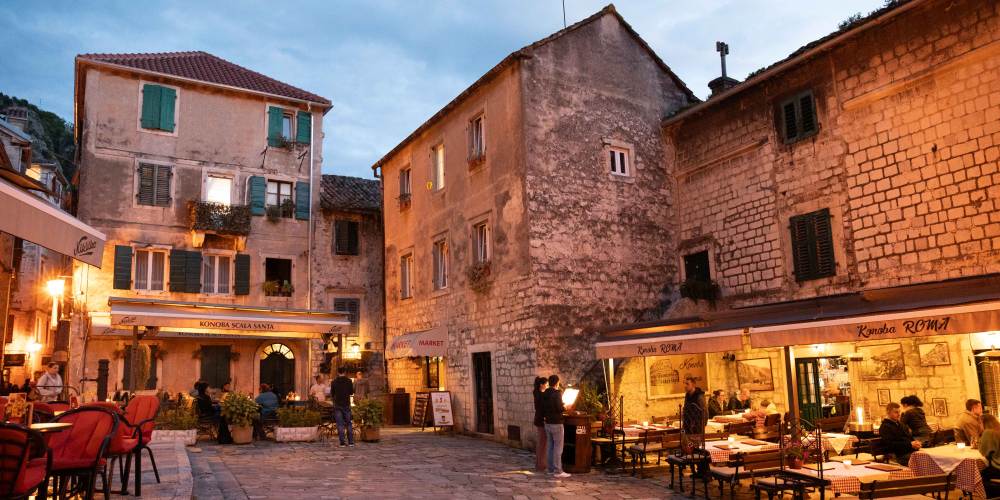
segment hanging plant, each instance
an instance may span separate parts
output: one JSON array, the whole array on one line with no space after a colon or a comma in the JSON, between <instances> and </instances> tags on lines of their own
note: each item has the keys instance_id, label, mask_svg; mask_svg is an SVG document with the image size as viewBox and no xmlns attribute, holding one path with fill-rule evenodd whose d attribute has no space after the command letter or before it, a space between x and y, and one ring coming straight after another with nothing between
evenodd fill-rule
<instances>
[{"instance_id":1,"label":"hanging plant","mask_svg":"<svg viewBox=\"0 0 1000 500\"><path fill-rule=\"evenodd\" d=\"M492 283L490 279L491 271L490 261L473 264L466 269L466 275L468 282L469 288L478 293L484 293L489 291Z\"/></svg>"}]
</instances>

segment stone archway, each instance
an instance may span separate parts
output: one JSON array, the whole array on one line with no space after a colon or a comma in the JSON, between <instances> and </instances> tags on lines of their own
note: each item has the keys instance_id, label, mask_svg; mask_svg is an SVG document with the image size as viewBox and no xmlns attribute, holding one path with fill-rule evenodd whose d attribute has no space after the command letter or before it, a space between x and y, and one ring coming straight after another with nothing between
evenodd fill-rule
<instances>
[{"instance_id":1,"label":"stone archway","mask_svg":"<svg viewBox=\"0 0 1000 500\"><path fill-rule=\"evenodd\" d=\"M296 386L296 365L294 352L289 346L283 343L276 342L265 345L260 351L258 357L259 379L261 384L268 383L281 400L289 392L294 391Z\"/></svg>"}]
</instances>

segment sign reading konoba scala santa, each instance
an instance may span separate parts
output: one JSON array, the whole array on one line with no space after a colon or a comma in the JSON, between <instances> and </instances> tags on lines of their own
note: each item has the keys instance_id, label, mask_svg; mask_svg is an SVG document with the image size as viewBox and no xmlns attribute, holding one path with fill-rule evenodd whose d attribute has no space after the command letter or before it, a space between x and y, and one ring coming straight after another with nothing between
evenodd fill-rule
<instances>
[{"instance_id":1,"label":"sign reading konoba scala santa","mask_svg":"<svg viewBox=\"0 0 1000 500\"><path fill-rule=\"evenodd\" d=\"M348 322L339 318L323 320L308 317L302 318L287 317L278 319L252 318L245 319L231 318L193 318L182 315L140 314L117 314L113 311L111 317L111 324L115 326L153 326L177 329L189 329L205 331L216 330L224 330L258 332L290 332L313 333L338 333L345 331L344 327Z\"/></svg>"}]
</instances>

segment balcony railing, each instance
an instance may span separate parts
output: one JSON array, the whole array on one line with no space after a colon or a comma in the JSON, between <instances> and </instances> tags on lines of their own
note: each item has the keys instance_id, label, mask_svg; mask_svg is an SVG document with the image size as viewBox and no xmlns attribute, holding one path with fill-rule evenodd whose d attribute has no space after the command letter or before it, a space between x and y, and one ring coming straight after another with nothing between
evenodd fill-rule
<instances>
[{"instance_id":1,"label":"balcony railing","mask_svg":"<svg viewBox=\"0 0 1000 500\"><path fill-rule=\"evenodd\" d=\"M225 205L217 203L194 201L188 202L189 210L189 226L191 230L209 232L216 234L225 235L245 236L249 234L251 225L251 214L248 206L242 205Z\"/></svg>"}]
</instances>

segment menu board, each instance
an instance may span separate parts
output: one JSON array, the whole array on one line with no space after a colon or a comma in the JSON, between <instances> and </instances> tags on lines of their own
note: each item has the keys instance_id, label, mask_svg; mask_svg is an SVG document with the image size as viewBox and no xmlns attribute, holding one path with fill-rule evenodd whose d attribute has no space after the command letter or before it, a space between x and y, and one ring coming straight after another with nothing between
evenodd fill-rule
<instances>
[{"instance_id":1,"label":"menu board","mask_svg":"<svg viewBox=\"0 0 1000 500\"><path fill-rule=\"evenodd\" d=\"M453 415L451 401L451 396L449 391L437 391L430 393L434 424L435 427L448 427L454 425Z\"/></svg>"},{"instance_id":2,"label":"menu board","mask_svg":"<svg viewBox=\"0 0 1000 500\"><path fill-rule=\"evenodd\" d=\"M427 421L428 414L427 411L429 405L431 393L425 392L418 392L416 395L411 425L424 427Z\"/></svg>"}]
</instances>

